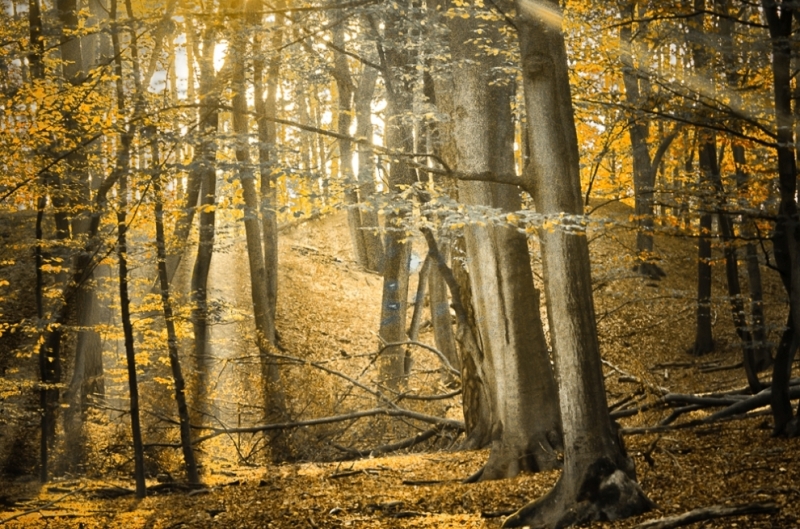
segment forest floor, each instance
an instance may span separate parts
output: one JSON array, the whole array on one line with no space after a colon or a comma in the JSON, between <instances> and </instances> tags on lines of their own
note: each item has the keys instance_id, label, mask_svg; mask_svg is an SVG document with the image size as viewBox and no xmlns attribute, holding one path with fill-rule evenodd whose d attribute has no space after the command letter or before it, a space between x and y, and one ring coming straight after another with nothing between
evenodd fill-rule
<instances>
[{"instance_id":1,"label":"forest floor","mask_svg":"<svg viewBox=\"0 0 800 529\"><path fill-rule=\"evenodd\" d=\"M453 439L441 439L426 449L352 461L318 462L342 451L329 442L326 448L299 454L300 462L272 465L241 458L216 459L205 466L204 489L188 490L176 484L151 481L152 493L141 501L127 494L134 485L124 474L94 479L65 476L45 485L24 476L0 485L0 524L9 527L88 528L323 527L499 527L505 515L545 493L558 478L558 472L525 474L509 480L464 484L460 481L481 468L488 451L455 451ZM673 393L704 394L729 391L746 385L738 345L724 298L723 266L715 266L715 352L699 358L688 355L694 337L695 245L690 239L657 238L657 248L672 258L661 263L667 277L659 281L645 280L630 273L634 234L624 228L601 230L591 236L596 308L609 403L648 404L657 402L662 387ZM800 526L800 440L771 437L772 418L764 408L731 420L684 427L688 421L703 418L714 410L698 410L681 416L670 428L650 433L632 429L657 425L675 409L657 406L618 421L628 431L624 441L635 463L642 488L659 509L629 520L590 524L594 527L630 528L651 519L680 514L703 507L768 503L777 506L777 514L730 517L698 523L694 527L790 528ZM353 264L345 214L341 212L302 224L282 234L278 327L284 354L316 361L330 360L329 366L348 366L376 349L381 279ZM328 379L309 377L288 392L301 418L344 413L357 407L351 395L322 398ZM293 443L336 436L337 441L368 450L377 437L350 422L348 428L317 433L298 428ZM781 302L766 306L772 341L776 341L785 312ZM427 393L443 392L434 378L422 376L410 385ZM766 298L782 300L780 286L772 272L766 271ZM425 411L459 419L458 399ZM617 203L596 213L621 218L630 214L629 208ZM363 399L362 409L375 406L374 399ZM430 333L420 339L432 344Z\"/></svg>"}]
</instances>

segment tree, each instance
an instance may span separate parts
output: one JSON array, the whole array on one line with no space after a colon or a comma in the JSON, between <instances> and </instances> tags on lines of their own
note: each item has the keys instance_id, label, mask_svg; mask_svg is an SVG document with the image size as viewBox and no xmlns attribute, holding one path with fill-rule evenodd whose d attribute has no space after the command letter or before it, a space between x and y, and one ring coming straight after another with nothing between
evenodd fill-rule
<instances>
[{"instance_id":1,"label":"tree","mask_svg":"<svg viewBox=\"0 0 800 529\"><path fill-rule=\"evenodd\" d=\"M244 222L245 226L257 344L261 356L264 386L265 406L267 413L279 417L284 416L286 411L280 373L277 365L267 359L276 339L275 325L269 299L267 275L264 259L261 225L259 221L259 205L250 153L248 107L246 96L245 61L247 41L244 24L238 23L232 38L231 52L233 59L231 86L232 91L233 125L237 138L235 151L238 164L236 168L245 204ZM246 13L247 5L243 2L238 2L233 13ZM277 452L274 457L281 457Z\"/></svg>"},{"instance_id":2,"label":"tree","mask_svg":"<svg viewBox=\"0 0 800 529\"><path fill-rule=\"evenodd\" d=\"M542 254L551 336L558 380L565 449L563 474L552 491L542 498L524 507L505 521L505 527L534 526L566 526L591 520L613 520L641 513L653 506L635 482L635 469L610 421L602 374L593 304L588 249L582 218L577 141L574 122L560 9L556 2L529 3L518 0L516 25L518 29L531 158L523 177L523 188L533 196L537 213L551 220L552 225L541 228Z\"/></svg>"},{"instance_id":3,"label":"tree","mask_svg":"<svg viewBox=\"0 0 800 529\"><path fill-rule=\"evenodd\" d=\"M774 434L798 435L798 420L794 418L788 394L791 366L800 340L797 331L800 326L800 255L797 226L800 219L796 202L797 178L791 106L791 43L790 39L793 18L798 16L797 8L785 1L762 0L762 7L769 31L771 47L775 118L777 131L776 140L778 179L780 202L773 240L775 259L790 305L787 328L784 332L777 350L773 372L772 389L772 409L775 422Z\"/></svg>"},{"instance_id":4,"label":"tree","mask_svg":"<svg viewBox=\"0 0 800 529\"><path fill-rule=\"evenodd\" d=\"M385 28L383 37L378 43L382 64L387 103L386 116L386 146L397 152L413 152L413 125L409 122L408 115L412 108L410 72L415 66L408 51L410 40L409 16L413 8L412 2L404 1L391 5L388 9L384 23ZM408 237L402 220L410 213L402 205L387 215L385 223L386 228L381 319L379 337L386 343L399 343L406 341L406 317L409 269L411 253ZM384 384L391 388L398 388L404 377L405 352L401 346L393 346L383 352L379 362L381 375ZM415 173L404 160L395 157L391 161L388 179L389 191L397 195L416 181Z\"/></svg>"},{"instance_id":5,"label":"tree","mask_svg":"<svg viewBox=\"0 0 800 529\"><path fill-rule=\"evenodd\" d=\"M658 144L656 151L651 157L649 141L650 130L650 119L645 115L631 117L628 129L632 151L632 161L636 216L639 227L637 234L637 250L639 254L635 269L642 275L651 279L660 279L665 273L653 262L654 250L652 233L654 225L653 195L656 187L656 173L666 151L676 136L677 130L663 137ZM647 50L634 54L634 50L640 50L647 45L634 40L632 36L633 18L638 6L640 12L645 11L641 3L626 0L620 7L622 18L632 22L623 24L620 29L622 74L626 97L631 107L647 109L653 100L649 77L644 68L638 70L634 64L634 58L640 61L646 61L648 56ZM640 31L637 31L638 38L642 39L646 31L647 23L640 23Z\"/></svg>"},{"instance_id":6,"label":"tree","mask_svg":"<svg viewBox=\"0 0 800 529\"><path fill-rule=\"evenodd\" d=\"M483 358L473 360L480 365L489 393L491 454L481 474L482 480L512 477L522 470L545 470L559 466L556 450L561 448L557 393L539 312L539 293L534 287L526 237L512 225L486 225L486 220L465 227L467 259L477 323L482 345ZM511 112L511 85L494 78L491 71L501 65L496 61L485 59L481 49L470 42L485 31L490 42L500 42L497 20L484 24L473 14L463 19L457 11L450 21L450 50L459 76L454 82L453 105L453 136L457 154L452 166L466 173L510 174L514 171L513 143L514 129ZM521 203L518 187L488 182L460 182L458 189L461 202L473 207L490 206L509 213L520 209Z\"/></svg>"}]
</instances>

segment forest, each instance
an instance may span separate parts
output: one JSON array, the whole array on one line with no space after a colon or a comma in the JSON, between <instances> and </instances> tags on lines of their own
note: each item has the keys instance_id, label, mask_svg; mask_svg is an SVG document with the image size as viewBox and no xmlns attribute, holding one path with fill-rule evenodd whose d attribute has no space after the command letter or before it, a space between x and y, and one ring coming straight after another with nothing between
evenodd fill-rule
<instances>
[{"instance_id":1,"label":"forest","mask_svg":"<svg viewBox=\"0 0 800 529\"><path fill-rule=\"evenodd\" d=\"M248 527L734 527L785 528L800 526L800 408L800 378L792 377L800 336L800 213L797 206L800 123L800 4L792 0L247 0L0 0L0 527L109 528Z\"/></svg>"}]
</instances>

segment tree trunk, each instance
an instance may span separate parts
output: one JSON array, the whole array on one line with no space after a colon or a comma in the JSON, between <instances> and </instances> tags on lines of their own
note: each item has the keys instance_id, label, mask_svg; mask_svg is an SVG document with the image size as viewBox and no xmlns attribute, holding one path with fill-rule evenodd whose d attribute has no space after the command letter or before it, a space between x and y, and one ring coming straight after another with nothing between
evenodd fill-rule
<instances>
[{"instance_id":1,"label":"tree trunk","mask_svg":"<svg viewBox=\"0 0 800 529\"><path fill-rule=\"evenodd\" d=\"M800 325L800 242L797 238L800 221L796 200L797 178L791 103L791 44L792 20L798 9L790 3L783 1L762 0L762 7L769 29L771 41L774 100L777 130L776 144L780 198L778 217L773 238L775 261L790 302L789 321L777 351L773 370L772 391L772 410L775 423L774 434L798 435L798 419L794 418L788 392L792 361L800 340L798 333Z\"/></svg>"},{"instance_id":2,"label":"tree trunk","mask_svg":"<svg viewBox=\"0 0 800 529\"><path fill-rule=\"evenodd\" d=\"M638 273L651 279L659 279L665 275L654 261L653 228L653 218L654 214L652 202L655 185L655 165L650 157L649 136L650 120L643 116L630 117L629 135L632 148L632 161L635 203L635 212L638 226L637 237L637 262L635 269ZM634 61L640 58L634 56L633 50L638 46L632 37L632 26L637 2L632 0L621 7L622 16L625 22L620 29L622 73L626 96L629 105L635 109L647 104L649 93L649 82L639 78L647 74L635 68ZM642 29L646 29L646 23L640 23L640 30L637 35L642 36Z\"/></svg>"},{"instance_id":3,"label":"tree trunk","mask_svg":"<svg viewBox=\"0 0 800 529\"><path fill-rule=\"evenodd\" d=\"M134 133L134 126L131 122L121 134L116 159L115 172L119 174L119 184L117 222L117 248L119 279L119 292L121 321L123 329L129 392L129 405L134 457L134 470L137 498L144 498L146 494L144 459L144 451L140 420L139 400L134 337L130 311L127 235L128 184L127 177L130 166L131 150ZM113 51L117 110L122 113L127 105L124 91L121 49L118 32L111 32ZM112 22L117 23L117 0L111 0L110 17ZM133 38L134 49L136 44L134 33Z\"/></svg>"},{"instance_id":4,"label":"tree trunk","mask_svg":"<svg viewBox=\"0 0 800 529\"><path fill-rule=\"evenodd\" d=\"M366 250L361 234L362 230L358 191L352 165L353 152L352 143L349 139L340 138L338 142L339 156L339 178L344 190L345 201L348 206L347 213L350 237L354 252L354 257L359 264L366 266L367 257ZM335 50L334 63L332 74L335 80L338 95L337 124L337 129L340 135L349 138L352 121L354 88L347 56ZM345 28L340 24L334 27L332 31L332 44L342 50L345 46Z\"/></svg>"},{"instance_id":5,"label":"tree trunk","mask_svg":"<svg viewBox=\"0 0 800 529\"><path fill-rule=\"evenodd\" d=\"M464 231L476 319L485 358L482 366L491 398L492 420L492 440L490 456L480 479L497 479L512 477L524 470L536 471L559 467L556 451L560 446L560 424L558 408L558 395L539 314L539 294L534 287L526 237L513 226L488 226L470 225ZM514 127L511 112L512 88L494 84L490 74L495 63L475 58L471 65L465 61L480 54L478 48L468 43L474 37L475 19L450 18L451 52L454 60L463 62L454 90L453 135L458 153L455 167L464 172L506 174L514 171L513 145ZM520 210L521 202L518 188L494 183L460 182L458 199L467 205L496 207L508 212Z\"/></svg>"},{"instance_id":6,"label":"tree trunk","mask_svg":"<svg viewBox=\"0 0 800 529\"><path fill-rule=\"evenodd\" d=\"M653 507L636 483L633 462L626 456L621 437L614 431L609 415L602 373L593 302L588 243L580 221L583 213L581 204L578 148L569 85L566 51L561 26L537 11L546 8L517 0L519 34L531 156L530 166L524 174L525 188L534 198L537 213L549 216L565 215L553 228L541 229L542 255L551 337L558 377L561 415L564 433L564 471L554 489L546 496L520 510L505 521L505 527L532 526L566 526L593 520L613 520L638 514ZM547 14L561 12L556 2L546 2Z\"/></svg>"},{"instance_id":7,"label":"tree trunk","mask_svg":"<svg viewBox=\"0 0 800 529\"><path fill-rule=\"evenodd\" d=\"M256 37L254 43L256 49L254 61L254 93L264 96L255 98L255 105L259 143L260 205L264 259L266 274L267 299L268 311L273 322L276 318L278 287L278 259L277 184L276 177L273 173L276 145L276 132L275 123L271 120L277 117L277 92L280 80L279 76L282 59L279 51L274 51L268 63L268 69L264 71L265 64L260 37ZM280 50L283 40L283 32L280 28L284 18L277 14L270 44L271 50ZM280 9L286 4L282 1L278 1L275 8ZM267 77L265 90L263 76L266 72ZM258 6L258 2L252 2L253 9Z\"/></svg>"},{"instance_id":8,"label":"tree trunk","mask_svg":"<svg viewBox=\"0 0 800 529\"><path fill-rule=\"evenodd\" d=\"M766 333L763 309L763 294L757 250L752 240L755 236L753 219L743 217L739 228L742 238L750 241L745 243L745 260L747 268L750 303L750 324L748 328L749 340L744 343L743 359L746 375L749 381L757 382L757 373L769 366L772 362L770 346L766 342ZM724 16L719 18L721 46L728 92L732 95L734 108L741 107L742 101L738 94L742 77L738 72L734 47L734 19L729 17L731 0L716 0L717 7ZM745 148L739 139L733 138L731 150L735 167L737 189L741 198L747 196L746 186L749 180ZM738 204L744 208L749 206L748 200L742 198ZM741 303L742 318L746 321L743 298ZM735 123L736 130L741 130L741 124ZM750 383L754 390L757 385Z\"/></svg>"},{"instance_id":9,"label":"tree trunk","mask_svg":"<svg viewBox=\"0 0 800 529\"><path fill-rule=\"evenodd\" d=\"M453 332L452 318L446 284L438 267L434 266L431 270L428 278L431 320L436 348L443 354L454 368L461 370L461 362L456 348L456 344ZM442 249L443 258L447 260L449 251ZM451 379L449 375L445 374L445 379L448 383Z\"/></svg>"},{"instance_id":10,"label":"tree trunk","mask_svg":"<svg viewBox=\"0 0 800 529\"><path fill-rule=\"evenodd\" d=\"M383 271L384 249L379 230L378 206L375 202L376 189L374 172L375 168L373 151L369 144L361 143L358 146L358 176L359 218L358 256L364 255L364 261L360 263L366 268L379 273ZM371 120L372 115L371 106L379 71L369 66L365 66L359 80L354 99L355 114L357 120L356 137L372 141L373 127Z\"/></svg>"},{"instance_id":11,"label":"tree trunk","mask_svg":"<svg viewBox=\"0 0 800 529\"><path fill-rule=\"evenodd\" d=\"M713 193L712 184L717 166L716 134L710 130L700 129L698 132L700 177L699 182L699 206L701 213L698 240L698 287L695 342L691 352L698 357L714 350L712 330L711 297L712 292L711 241L712 220L710 198ZM694 65L695 74L701 76L706 74L705 69L709 60L704 37L703 26L705 0L694 0L694 6L698 14L689 21L689 33L692 37L691 53Z\"/></svg>"},{"instance_id":12,"label":"tree trunk","mask_svg":"<svg viewBox=\"0 0 800 529\"><path fill-rule=\"evenodd\" d=\"M407 37L408 24L398 13L410 10L410 2L405 1L397 11L392 13L385 22L385 40L391 44L384 52L385 60L384 82L387 93L386 124L386 146L390 149L401 152L413 152L413 126L408 122L406 113L412 110L411 88L408 83L413 64L405 46ZM386 344L406 341L406 319L409 271L411 250L403 223L409 212L405 206L400 206L388 214L386 220L385 255L383 273L384 277L382 297L379 336ZM405 353L402 346L395 346L384 350L379 361L381 381L388 387L396 390L404 380L404 365ZM415 174L402 159L394 159L391 163L388 179L391 193L399 193L404 186L410 186L416 181Z\"/></svg>"},{"instance_id":13,"label":"tree trunk","mask_svg":"<svg viewBox=\"0 0 800 529\"><path fill-rule=\"evenodd\" d=\"M267 285L267 274L264 261L261 228L259 221L259 202L255 185L249 145L249 124L245 80L245 50L246 40L242 34L233 40L231 50L233 65L232 79L233 97L233 128L236 135L235 154L238 163L236 169L242 190L245 204L244 219L257 343L260 352L264 382L265 411L269 416L278 418L285 417L286 413L284 394L278 366L267 357L275 343L275 323L271 315ZM273 458L283 458L283 449L273 443ZM241 11L241 2L236 2L240 8L236 11Z\"/></svg>"},{"instance_id":14,"label":"tree trunk","mask_svg":"<svg viewBox=\"0 0 800 529\"><path fill-rule=\"evenodd\" d=\"M192 443L190 420L185 391L185 383L179 358L177 333L175 329L174 314L170 292L170 285L166 263L166 252L163 203L163 195L161 185L160 158L158 147L158 140L155 129L149 128L141 135L150 142L152 159L152 168L156 171L152 180L153 185L156 232L157 266L161 290L161 296L163 311L167 332L167 339L168 353L175 391L175 398L178 410L181 445L186 468L188 483L199 485L200 481Z\"/></svg>"},{"instance_id":15,"label":"tree trunk","mask_svg":"<svg viewBox=\"0 0 800 529\"><path fill-rule=\"evenodd\" d=\"M202 190L198 248L191 279L192 319L194 338L194 354L199 376L197 386L199 403L205 403L208 365L208 277L214 248L216 211L216 192L217 168L216 161L219 118L218 107L220 86L216 84L213 66L214 31L207 31L204 38L203 55L199 57L200 67L200 102L199 127L200 143L195 150L193 163L189 177L191 194L197 197L192 188L195 182L200 182ZM167 255L167 277L171 282L170 265L170 256Z\"/></svg>"},{"instance_id":16,"label":"tree trunk","mask_svg":"<svg viewBox=\"0 0 800 529\"><path fill-rule=\"evenodd\" d=\"M712 215L708 211L709 203L701 198L700 206L702 210L700 219L698 241L698 279L696 323L696 335L692 353L697 356L703 355L713 351L714 345L712 331L711 296L712 284L711 257L711 243ZM700 131L701 143L699 152L700 178L701 183L706 182L716 155L716 142L708 138L701 140L705 135L715 136L707 131ZM701 195L707 194L708 189L701 189Z\"/></svg>"}]
</instances>

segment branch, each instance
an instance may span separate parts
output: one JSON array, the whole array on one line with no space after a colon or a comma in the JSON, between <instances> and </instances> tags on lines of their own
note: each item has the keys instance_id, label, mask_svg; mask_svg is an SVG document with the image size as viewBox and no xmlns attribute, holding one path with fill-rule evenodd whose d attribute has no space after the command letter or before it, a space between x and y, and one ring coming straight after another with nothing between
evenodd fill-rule
<instances>
[{"instance_id":1,"label":"branch","mask_svg":"<svg viewBox=\"0 0 800 529\"><path fill-rule=\"evenodd\" d=\"M445 427L437 425L430 429L422 432L414 436L397 442L384 445L368 450L361 450L344 447L336 447L342 450L346 451L348 455L340 459L345 460L352 458L359 458L385 454L412 447L427 440L439 434Z\"/></svg>"},{"instance_id":2,"label":"branch","mask_svg":"<svg viewBox=\"0 0 800 529\"><path fill-rule=\"evenodd\" d=\"M279 423L247 427L222 429L205 427L203 429L212 430L210 434L195 439L193 443L197 444L223 434L250 433L256 433L268 431L289 429L307 426L313 426L347 421L367 417L376 416L405 417L440 426L460 431L466 430L464 422L456 420L437 417L399 408L394 409L386 408L376 408L352 413L293 422Z\"/></svg>"},{"instance_id":3,"label":"branch","mask_svg":"<svg viewBox=\"0 0 800 529\"><path fill-rule=\"evenodd\" d=\"M773 503L758 503L731 507L720 505L696 509L679 515L651 520L637 525L635 529L668 529L683 526L702 521L725 517L752 514L775 514L779 511L779 507Z\"/></svg>"},{"instance_id":4,"label":"branch","mask_svg":"<svg viewBox=\"0 0 800 529\"><path fill-rule=\"evenodd\" d=\"M440 359L448 371L460 378L461 374L460 371L456 370L445 356L437 349L424 343L412 340L409 341L385 343L377 353L379 355L385 350L392 347L407 345L414 345L430 351L436 354Z\"/></svg>"},{"instance_id":5,"label":"branch","mask_svg":"<svg viewBox=\"0 0 800 529\"><path fill-rule=\"evenodd\" d=\"M326 372L332 375L337 376L346 380L355 386L377 397L393 407L397 407L388 397L378 390L374 390L359 382L345 374L324 366L317 362L312 362L299 358L286 355L274 354L268 354L267 357L291 361L303 365L309 365Z\"/></svg>"},{"instance_id":6,"label":"branch","mask_svg":"<svg viewBox=\"0 0 800 529\"><path fill-rule=\"evenodd\" d=\"M426 153L409 153L393 150L381 145L377 145L367 138L363 137L355 137L293 121L259 114L253 111L243 113L258 119L263 119L274 123L333 138L350 142L357 145L366 145L379 154L401 158L427 157L435 159L441 163L441 159L434 154ZM405 161L409 166L425 172L449 177L465 181L487 181L524 187L525 179L521 176L513 173L501 174L489 172L469 173L449 169L445 164L443 169L436 168L412 161ZM208 105L196 104L181 104L164 108L159 111L173 110L189 108L206 108ZM219 104L214 106L220 111L233 112L232 106Z\"/></svg>"},{"instance_id":7,"label":"branch","mask_svg":"<svg viewBox=\"0 0 800 529\"><path fill-rule=\"evenodd\" d=\"M69 492L50 502L36 508L13 515L7 518L0 520L0 525L4 524L20 517L40 511L57 503L63 500L68 497L84 490L86 487L85 485Z\"/></svg>"}]
</instances>

